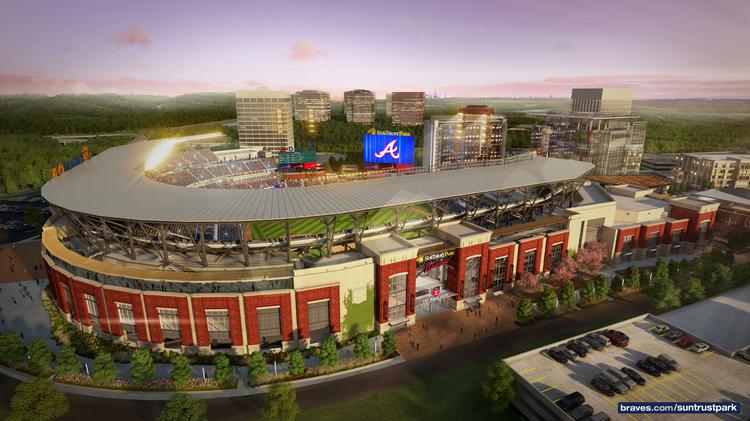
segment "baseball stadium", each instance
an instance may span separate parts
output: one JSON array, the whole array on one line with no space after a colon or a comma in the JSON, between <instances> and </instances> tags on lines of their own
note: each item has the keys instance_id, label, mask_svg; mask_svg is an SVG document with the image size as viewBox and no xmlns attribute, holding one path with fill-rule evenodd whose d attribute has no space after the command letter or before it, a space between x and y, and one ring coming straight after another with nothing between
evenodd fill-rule
<instances>
[{"instance_id":1,"label":"baseball stadium","mask_svg":"<svg viewBox=\"0 0 750 421\"><path fill-rule=\"evenodd\" d=\"M526 272L545 273L568 249L569 217L559 210L580 199L579 188L594 165L585 162L528 156L511 157L495 162L435 172L365 172L346 175L320 174L313 178L288 177L272 159L179 148L175 140L141 141L112 148L50 180L41 191L54 213L43 228L42 249L53 299L61 312L79 328L110 339L139 346L203 354L311 347L330 335L342 341L362 332L382 332L413 324L418 319L440 311L458 311L482 302L488 292L503 288Z\"/></svg>"}]
</instances>

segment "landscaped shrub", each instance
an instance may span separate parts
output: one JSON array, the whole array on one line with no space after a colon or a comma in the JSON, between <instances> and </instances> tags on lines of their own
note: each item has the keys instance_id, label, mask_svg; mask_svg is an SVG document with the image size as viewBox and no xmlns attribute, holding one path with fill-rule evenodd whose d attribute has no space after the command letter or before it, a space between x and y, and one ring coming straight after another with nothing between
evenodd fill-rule
<instances>
[{"instance_id":1,"label":"landscaped shrub","mask_svg":"<svg viewBox=\"0 0 750 421\"><path fill-rule=\"evenodd\" d=\"M115 379L117 372L115 364L110 353L103 352L98 354L97 354L94 360L94 365L92 379L94 383L103 383Z\"/></svg>"},{"instance_id":2,"label":"landscaped shrub","mask_svg":"<svg viewBox=\"0 0 750 421\"><path fill-rule=\"evenodd\" d=\"M394 334L388 330L383 336L382 347L383 355L388 356L393 355L396 351L396 344Z\"/></svg>"},{"instance_id":3,"label":"landscaped shrub","mask_svg":"<svg viewBox=\"0 0 750 421\"><path fill-rule=\"evenodd\" d=\"M18 333L11 330L9 330L0 335L0 362L7 366L12 366L22 357L25 351L22 341Z\"/></svg>"},{"instance_id":4,"label":"landscaped shrub","mask_svg":"<svg viewBox=\"0 0 750 421\"><path fill-rule=\"evenodd\" d=\"M133 382L138 386L142 386L153 379L155 372L155 364L149 351L140 349L133 352L131 360L131 374Z\"/></svg>"},{"instance_id":5,"label":"landscaped shrub","mask_svg":"<svg viewBox=\"0 0 750 421\"><path fill-rule=\"evenodd\" d=\"M56 356L56 363L55 372L58 377L63 377L72 376L80 373L81 368L83 364L78 356L76 355L73 347L69 345L62 346Z\"/></svg>"},{"instance_id":6,"label":"landscaped shrub","mask_svg":"<svg viewBox=\"0 0 750 421\"><path fill-rule=\"evenodd\" d=\"M214 378L218 383L223 384L227 383L232 377L229 358L223 354L217 354L214 359L215 370L214 374Z\"/></svg>"},{"instance_id":7,"label":"landscaped shrub","mask_svg":"<svg viewBox=\"0 0 750 421\"><path fill-rule=\"evenodd\" d=\"M173 358L171 363L172 367L170 375L171 380L175 385L179 387L184 385L188 381L192 378L192 372L190 364L188 359L183 355L178 355Z\"/></svg>"},{"instance_id":8,"label":"landscaped shrub","mask_svg":"<svg viewBox=\"0 0 750 421\"><path fill-rule=\"evenodd\" d=\"M29 345L27 355L28 353L28 366L31 371L36 374L40 374L43 370L48 370L53 359L53 355L49 350L46 343L43 339L39 338L32 341Z\"/></svg>"},{"instance_id":9,"label":"landscaped shrub","mask_svg":"<svg viewBox=\"0 0 750 421\"><path fill-rule=\"evenodd\" d=\"M264 356L261 352L255 351L248 356L248 363L249 377L254 381L259 377L267 373L266 361Z\"/></svg>"},{"instance_id":10,"label":"landscaped shrub","mask_svg":"<svg viewBox=\"0 0 750 421\"><path fill-rule=\"evenodd\" d=\"M321 353L320 358L321 365L325 367L331 367L337 364L338 360L338 355L336 343L332 336L328 336L328 337L324 339L320 346Z\"/></svg>"},{"instance_id":11,"label":"landscaped shrub","mask_svg":"<svg viewBox=\"0 0 750 421\"><path fill-rule=\"evenodd\" d=\"M301 376L304 372L305 368L304 361L303 357L300 351L295 349L290 354L289 371L292 376Z\"/></svg>"},{"instance_id":12,"label":"landscaped shrub","mask_svg":"<svg viewBox=\"0 0 750 421\"><path fill-rule=\"evenodd\" d=\"M371 357L372 353L371 349L369 345L368 337L366 333L361 333L356 336L354 347L354 354L360 359L366 359Z\"/></svg>"}]
</instances>

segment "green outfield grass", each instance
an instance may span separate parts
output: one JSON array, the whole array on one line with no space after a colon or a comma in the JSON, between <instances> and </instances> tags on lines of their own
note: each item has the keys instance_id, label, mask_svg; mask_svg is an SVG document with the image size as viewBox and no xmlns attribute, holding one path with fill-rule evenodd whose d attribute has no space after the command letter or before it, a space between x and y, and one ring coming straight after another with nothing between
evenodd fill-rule
<instances>
[{"instance_id":1,"label":"green outfield grass","mask_svg":"<svg viewBox=\"0 0 750 421\"><path fill-rule=\"evenodd\" d=\"M285 224L282 222L262 222L260 223L251 224L251 232L254 240L264 240L285 238ZM299 235L320 235L325 233L325 225L320 218L304 219L290 222L290 233L292 236ZM367 227L382 225L393 222L395 218L393 211L389 209L382 209L369 213L366 223ZM429 214L430 211L428 205L418 205L412 207L406 215L407 220L419 219ZM336 223L336 232L344 231L355 228L351 218L344 216L338 216Z\"/></svg>"}]
</instances>

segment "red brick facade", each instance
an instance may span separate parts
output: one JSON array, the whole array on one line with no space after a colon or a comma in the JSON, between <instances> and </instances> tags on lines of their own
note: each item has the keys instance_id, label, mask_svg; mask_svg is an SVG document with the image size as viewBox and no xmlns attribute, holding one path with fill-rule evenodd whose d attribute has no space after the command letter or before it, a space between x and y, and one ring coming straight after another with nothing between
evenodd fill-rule
<instances>
[{"instance_id":1,"label":"red brick facade","mask_svg":"<svg viewBox=\"0 0 750 421\"><path fill-rule=\"evenodd\" d=\"M291 297L288 292L283 294L275 294L244 296L245 315L248 344L253 345L259 345L262 339L259 335L259 330L257 312L258 308L265 307L279 307L282 341L293 341L292 312Z\"/></svg>"},{"instance_id":2,"label":"red brick facade","mask_svg":"<svg viewBox=\"0 0 750 421\"><path fill-rule=\"evenodd\" d=\"M663 235L662 244L672 244L672 238L674 233L678 231L682 231L682 233L680 241L686 241L688 224L689 224L689 220L680 220L678 221L670 221L666 222L664 231Z\"/></svg>"},{"instance_id":3,"label":"red brick facade","mask_svg":"<svg viewBox=\"0 0 750 421\"><path fill-rule=\"evenodd\" d=\"M700 213L695 210L680 207L673 204L670 211L670 216L677 219L689 219L689 221L686 233L683 239L684 241L697 242L699 237L701 224L708 221L708 226L705 239L711 238L716 219L716 211Z\"/></svg>"},{"instance_id":4,"label":"red brick facade","mask_svg":"<svg viewBox=\"0 0 750 421\"><path fill-rule=\"evenodd\" d=\"M478 294L484 293L488 284L487 278L488 256L488 243L484 243L462 248L458 248L450 260L447 273L447 287L458 294L455 298L456 302L464 299L463 295L466 260L475 256L480 256L480 266L478 284Z\"/></svg>"},{"instance_id":5,"label":"red brick facade","mask_svg":"<svg viewBox=\"0 0 750 421\"><path fill-rule=\"evenodd\" d=\"M135 321L135 328L138 340L144 342L148 341L148 336L146 332L147 327L145 323L146 317L144 313L140 298L140 294L132 293L118 290L106 289L105 291L106 307L108 311L109 318L113 335L118 336L122 336L124 332L121 326L118 312L116 302L131 304L133 313Z\"/></svg>"},{"instance_id":6,"label":"red brick facade","mask_svg":"<svg viewBox=\"0 0 750 421\"><path fill-rule=\"evenodd\" d=\"M297 322L299 339L309 339L308 309L308 302L326 299L329 299L329 317L331 333L337 333L341 331L340 320L340 303L339 290L338 286L331 286L300 291L296 291L295 296L296 300Z\"/></svg>"},{"instance_id":7,"label":"red brick facade","mask_svg":"<svg viewBox=\"0 0 750 421\"><path fill-rule=\"evenodd\" d=\"M519 275L523 274L524 270L524 260L526 252L535 249L537 250L533 273L537 275L540 271L543 254L543 249L545 242L545 237L539 237L527 240L523 240L519 242L519 248L516 273Z\"/></svg>"},{"instance_id":8,"label":"red brick facade","mask_svg":"<svg viewBox=\"0 0 750 421\"><path fill-rule=\"evenodd\" d=\"M626 237L632 236L631 250L635 250L638 246L639 238L640 234L641 226L633 226L635 227L622 228L618 230L617 235L617 239L615 245L615 252L619 253L623 251L624 241Z\"/></svg>"},{"instance_id":9,"label":"red brick facade","mask_svg":"<svg viewBox=\"0 0 750 421\"><path fill-rule=\"evenodd\" d=\"M515 243L512 244L502 245L488 250L488 262L487 275L488 283L491 283L494 277L494 272L496 259L506 257L506 268L504 276L501 281L501 283L507 283L512 281L515 270L515 264L514 257L516 245Z\"/></svg>"},{"instance_id":10,"label":"red brick facade","mask_svg":"<svg viewBox=\"0 0 750 421\"><path fill-rule=\"evenodd\" d=\"M145 294L144 299L146 308L146 312L149 316L148 323L152 343L162 343L164 340L157 308L172 308L177 310L180 323L179 329L180 333L181 345L188 346L194 345L192 341L192 329L190 317L189 303L187 297L181 296L174 296Z\"/></svg>"},{"instance_id":11,"label":"red brick facade","mask_svg":"<svg viewBox=\"0 0 750 421\"><path fill-rule=\"evenodd\" d=\"M557 232L547 234L545 253L545 259L544 270L548 272L552 271L556 268L551 267L553 247L556 244L561 244L562 249L560 258L563 256L567 255L568 244L569 234L569 230Z\"/></svg>"},{"instance_id":12,"label":"red brick facade","mask_svg":"<svg viewBox=\"0 0 750 421\"><path fill-rule=\"evenodd\" d=\"M414 314L415 308L414 298L416 286L416 259L411 259L405 261L382 265L376 265L376 307L375 312L377 322L381 324L388 322L389 306L388 300L389 294L389 279L394 275L402 273L407 273L407 304L406 315Z\"/></svg>"},{"instance_id":13,"label":"red brick facade","mask_svg":"<svg viewBox=\"0 0 750 421\"><path fill-rule=\"evenodd\" d=\"M651 225L646 225L642 226L640 230L639 241L639 247L644 248L648 247L648 240L651 235L655 233L657 234L657 239L656 244L661 244L665 227L665 222L661 222Z\"/></svg>"},{"instance_id":14,"label":"red brick facade","mask_svg":"<svg viewBox=\"0 0 750 421\"><path fill-rule=\"evenodd\" d=\"M197 345L206 347L211 345L209 337L206 314L206 310L219 309L224 309L228 310L230 329L230 337L232 346L242 346L243 344L241 320L238 296L223 296L199 297L193 296L192 300L193 314L195 322L195 326Z\"/></svg>"}]
</instances>

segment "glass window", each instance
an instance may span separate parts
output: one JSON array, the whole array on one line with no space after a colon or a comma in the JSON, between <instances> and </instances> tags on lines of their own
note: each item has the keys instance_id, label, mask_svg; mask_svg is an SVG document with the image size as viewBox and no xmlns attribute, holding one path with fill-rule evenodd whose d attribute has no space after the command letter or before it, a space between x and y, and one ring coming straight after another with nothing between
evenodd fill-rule
<instances>
[{"instance_id":1,"label":"glass window","mask_svg":"<svg viewBox=\"0 0 750 421\"><path fill-rule=\"evenodd\" d=\"M158 315L161 329L163 330L179 331L179 321L178 312L176 308L157 308Z\"/></svg>"},{"instance_id":2,"label":"glass window","mask_svg":"<svg viewBox=\"0 0 750 421\"><path fill-rule=\"evenodd\" d=\"M492 287L496 287L500 285L505 282L507 270L507 256L503 256L495 259L495 264L493 272L493 280Z\"/></svg>"},{"instance_id":3,"label":"glass window","mask_svg":"<svg viewBox=\"0 0 750 421\"><path fill-rule=\"evenodd\" d=\"M135 321L133 312L131 304L125 303L116 302L116 305L118 312L120 323L124 325L135 325Z\"/></svg>"},{"instance_id":4,"label":"glass window","mask_svg":"<svg viewBox=\"0 0 750 421\"><path fill-rule=\"evenodd\" d=\"M682 241L682 238L683 230L680 229L678 230L673 231L672 236L672 243L673 245L678 244Z\"/></svg>"},{"instance_id":5,"label":"glass window","mask_svg":"<svg viewBox=\"0 0 750 421\"><path fill-rule=\"evenodd\" d=\"M62 284L62 286L66 302L68 306L71 315L74 319L76 318L75 309L71 293L69 288L66 284Z\"/></svg>"},{"instance_id":6,"label":"glass window","mask_svg":"<svg viewBox=\"0 0 750 421\"><path fill-rule=\"evenodd\" d=\"M403 318L406 316L406 304L407 300L406 293L407 274L398 274L400 275L395 275L389 278L389 319L391 321Z\"/></svg>"},{"instance_id":7,"label":"glass window","mask_svg":"<svg viewBox=\"0 0 750 421\"><path fill-rule=\"evenodd\" d=\"M585 243L588 243L598 241L600 236L600 232L604 224L604 218L597 219L593 219L588 221L587 223L585 237Z\"/></svg>"},{"instance_id":8,"label":"glass window","mask_svg":"<svg viewBox=\"0 0 750 421\"><path fill-rule=\"evenodd\" d=\"M271 308L266 308L258 309L257 312L259 335L261 341L261 345L275 343L281 341L281 334L280 311L280 307L275 307Z\"/></svg>"},{"instance_id":9,"label":"glass window","mask_svg":"<svg viewBox=\"0 0 750 421\"><path fill-rule=\"evenodd\" d=\"M325 301L312 302L308 304L308 322L310 334L310 338L313 343L317 343L320 342L327 337L330 333L329 306L329 300L323 300Z\"/></svg>"},{"instance_id":10,"label":"glass window","mask_svg":"<svg viewBox=\"0 0 750 421\"><path fill-rule=\"evenodd\" d=\"M478 284L481 260L481 256L474 256L466 260L466 263L464 275L463 296L465 298L474 296L478 294Z\"/></svg>"},{"instance_id":11,"label":"glass window","mask_svg":"<svg viewBox=\"0 0 750 421\"><path fill-rule=\"evenodd\" d=\"M89 317L93 317L98 318L99 315L95 297L89 294L84 294L84 297L86 305L87 312L89 316Z\"/></svg>"},{"instance_id":12,"label":"glass window","mask_svg":"<svg viewBox=\"0 0 750 421\"><path fill-rule=\"evenodd\" d=\"M698 240L705 240L709 225L709 221L704 221L700 223Z\"/></svg>"},{"instance_id":13,"label":"glass window","mask_svg":"<svg viewBox=\"0 0 750 421\"><path fill-rule=\"evenodd\" d=\"M225 332L230 330L229 323L228 310L223 309L221 310L206 310L206 314L207 324L209 332Z\"/></svg>"},{"instance_id":14,"label":"glass window","mask_svg":"<svg viewBox=\"0 0 750 421\"><path fill-rule=\"evenodd\" d=\"M524 254L523 269L523 273L535 273L536 263L537 249L527 250Z\"/></svg>"},{"instance_id":15,"label":"glass window","mask_svg":"<svg viewBox=\"0 0 750 421\"><path fill-rule=\"evenodd\" d=\"M624 236L622 250L623 254L628 254L632 253L633 243L633 241L634 235Z\"/></svg>"},{"instance_id":16,"label":"glass window","mask_svg":"<svg viewBox=\"0 0 750 421\"><path fill-rule=\"evenodd\" d=\"M560 243L553 244L551 249L550 256L550 270L554 270L558 265L562 257L563 245L560 241Z\"/></svg>"}]
</instances>

